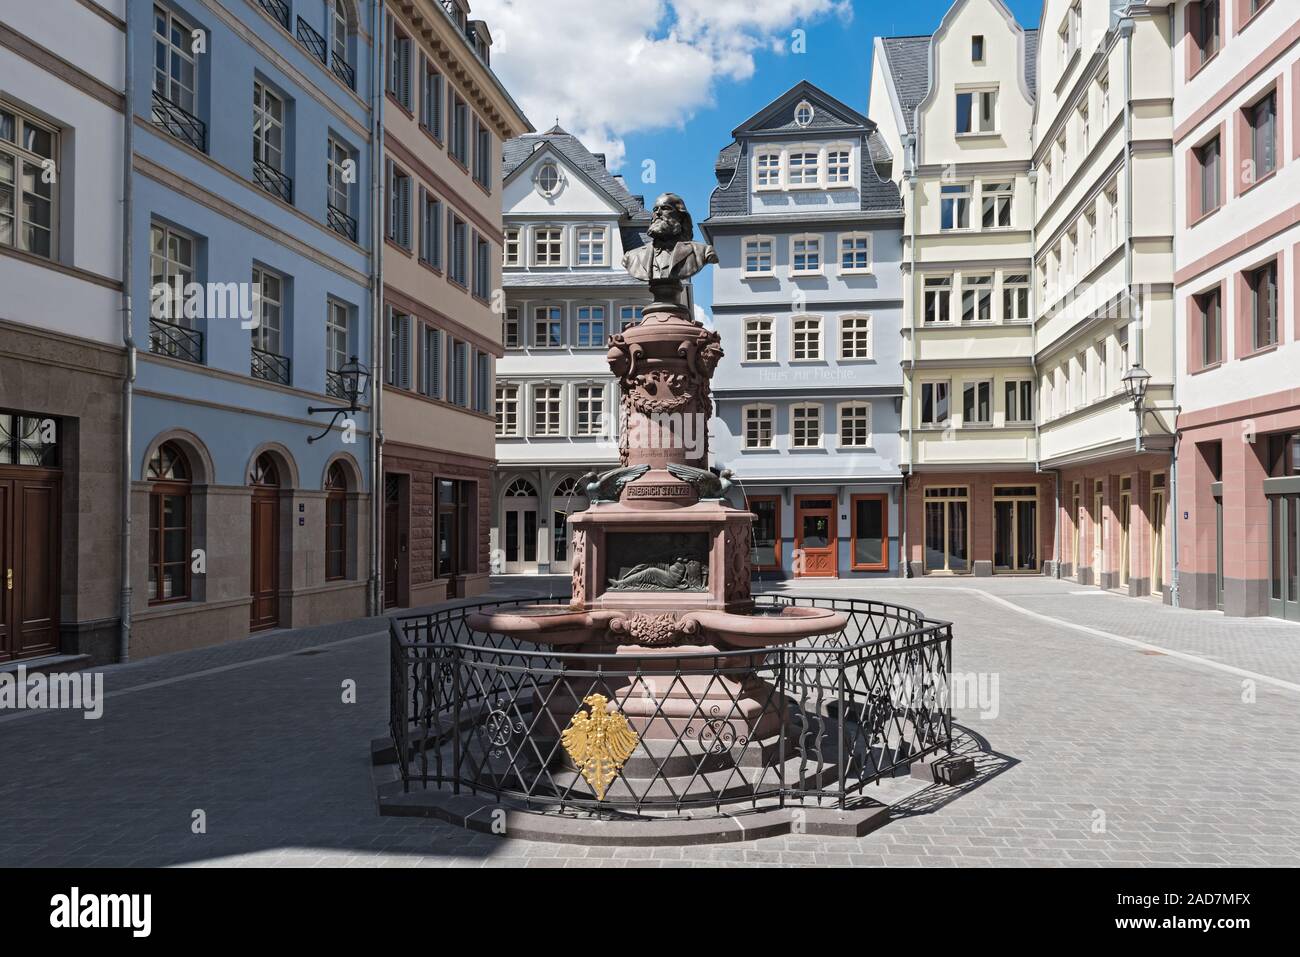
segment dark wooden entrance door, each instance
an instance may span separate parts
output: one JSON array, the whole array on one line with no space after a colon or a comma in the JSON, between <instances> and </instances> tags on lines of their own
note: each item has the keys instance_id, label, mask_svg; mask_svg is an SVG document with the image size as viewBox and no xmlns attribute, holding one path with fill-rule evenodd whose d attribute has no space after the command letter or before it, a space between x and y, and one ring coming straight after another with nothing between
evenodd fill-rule
<instances>
[{"instance_id":1,"label":"dark wooden entrance door","mask_svg":"<svg viewBox=\"0 0 1300 957\"><path fill-rule=\"evenodd\" d=\"M397 606L399 601L400 549L401 524L400 517L400 479L395 476L388 476L385 481L384 538L384 564L383 587L385 608Z\"/></svg>"},{"instance_id":2,"label":"dark wooden entrance door","mask_svg":"<svg viewBox=\"0 0 1300 957\"><path fill-rule=\"evenodd\" d=\"M795 547L798 551L795 572L796 577L837 577L837 538L835 500L833 496L817 497L796 498L796 538Z\"/></svg>"},{"instance_id":3,"label":"dark wooden entrance door","mask_svg":"<svg viewBox=\"0 0 1300 957\"><path fill-rule=\"evenodd\" d=\"M279 626L279 557L280 549L279 512L279 477L273 462L263 455L258 461L253 477L250 559L251 575L251 593L250 630L257 631Z\"/></svg>"},{"instance_id":4,"label":"dark wooden entrance door","mask_svg":"<svg viewBox=\"0 0 1300 957\"><path fill-rule=\"evenodd\" d=\"M59 514L60 490L57 478L7 478L0 472L0 658L4 661L53 654L58 650L59 612Z\"/></svg>"}]
</instances>

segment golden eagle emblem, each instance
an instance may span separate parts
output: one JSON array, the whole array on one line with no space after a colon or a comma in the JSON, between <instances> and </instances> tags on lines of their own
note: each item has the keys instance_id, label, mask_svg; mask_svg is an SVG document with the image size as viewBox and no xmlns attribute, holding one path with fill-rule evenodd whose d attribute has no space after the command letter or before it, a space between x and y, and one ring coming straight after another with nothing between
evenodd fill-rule
<instances>
[{"instance_id":1,"label":"golden eagle emblem","mask_svg":"<svg viewBox=\"0 0 1300 957\"><path fill-rule=\"evenodd\" d=\"M593 694L584 699L583 704L590 707L590 713L579 709L572 717L568 727L562 732L561 741L571 759L594 790L598 801L603 801L608 786L618 775L624 763L633 753L640 739L621 713L607 711L608 700L601 694Z\"/></svg>"}]
</instances>

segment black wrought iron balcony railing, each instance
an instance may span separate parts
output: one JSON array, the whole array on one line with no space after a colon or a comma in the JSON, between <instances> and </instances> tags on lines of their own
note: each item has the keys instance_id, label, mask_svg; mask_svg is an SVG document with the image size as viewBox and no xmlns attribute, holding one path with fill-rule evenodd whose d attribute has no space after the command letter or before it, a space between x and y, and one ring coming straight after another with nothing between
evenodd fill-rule
<instances>
[{"instance_id":1,"label":"black wrought iron balcony railing","mask_svg":"<svg viewBox=\"0 0 1300 957\"><path fill-rule=\"evenodd\" d=\"M334 370L327 370L326 375L326 393L330 398L346 399L347 397L342 374Z\"/></svg>"},{"instance_id":2,"label":"black wrought iron balcony railing","mask_svg":"<svg viewBox=\"0 0 1300 957\"><path fill-rule=\"evenodd\" d=\"M153 109L153 124L201 151L206 153L206 124L201 120L156 90L152 93Z\"/></svg>"},{"instance_id":3,"label":"black wrought iron balcony railing","mask_svg":"<svg viewBox=\"0 0 1300 957\"><path fill-rule=\"evenodd\" d=\"M297 39L315 56L324 64L327 60L327 48L325 38L300 16L296 20L296 31Z\"/></svg>"},{"instance_id":4,"label":"black wrought iron balcony railing","mask_svg":"<svg viewBox=\"0 0 1300 957\"><path fill-rule=\"evenodd\" d=\"M150 317L149 351L153 354L167 356L199 364L203 363L203 333L168 321Z\"/></svg>"},{"instance_id":5,"label":"black wrought iron balcony railing","mask_svg":"<svg viewBox=\"0 0 1300 957\"><path fill-rule=\"evenodd\" d=\"M355 90L356 80L354 68L343 58L339 56L337 52L334 52L331 57L331 67L334 73L351 89Z\"/></svg>"},{"instance_id":6,"label":"black wrought iron balcony railing","mask_svg":"<svg viewBox=\"0 0 1300 957\"><path fill-rule=\"evenodd\" d=\"M357 238L357 231L358 225L356 219L345 212L331 205L327 205L327 221L329 226L338 233L355 242Z\"/></svg>"},{"instance_id":7,"label":"black wrought iron balcony railing","mask_svg":"<svg viewBox=\"0 0 1300 957\"><path fill-rule=\"evenodd\" d=\"M255 180L260 185L269 192L292 204L293 198L292 179L281 171L260 160L254 159L253 163Z\"/></svg>"},{"instance_id":8,"label":"black wrought iron balcony railing","mask_svg":"<svg viewBox=\"0 0 1300 957\"><path fill-rule=\"evenodd\" d=\"M290 358L254 347L251 351L251 375L255 378L286 385L290 384Z\"/></svg>"},{"instance_id":9,"label":"black wrought iron balcony railing","mask_svg":"<svg viewBox=\"0 0 1300 957\"><path fill-rule=\"evenodd\" d=\"M259 5L279 21L286 30L290 29L290 11L288 3L283 0L258 0Z\"/></svg>"}]
</instances>

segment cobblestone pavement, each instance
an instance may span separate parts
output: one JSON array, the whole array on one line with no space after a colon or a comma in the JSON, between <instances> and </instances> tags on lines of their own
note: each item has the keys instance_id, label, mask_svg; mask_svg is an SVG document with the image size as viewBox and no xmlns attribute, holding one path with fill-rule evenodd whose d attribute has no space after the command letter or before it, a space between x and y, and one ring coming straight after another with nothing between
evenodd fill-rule
<instances>
[{"instance_id":1,"label":"cobblestone pavement","mask_svg":"<svg viewBox=\"0 0 1300 957\"><path fill-rule=\"evenodd\" d=\"M955 671L983 676L994 700L955 711L963 748L977 754L977 777L958 788L930 787L895 806L892 823L860 840L795 837L699 848L630 849L566 847L478 835L424 820L378 817L368 766L368 741L385 731L388 661L382 619L277 634L105 669L105 715L92 722L73 712L0 712L5 774L0 779L0 865L400 866L631 865L1056 865L1296 865L1300 855L1300 625L1176 610L1038 578L829 584L792 589L804 594L858 595L906 604L955 623ZM356 681L357 703L343 702L347 681ZM198 810L206 820L206 834L191 830ZM517 592L531 583L509 580L500 587Z\"/></svg>"}]
</instances>

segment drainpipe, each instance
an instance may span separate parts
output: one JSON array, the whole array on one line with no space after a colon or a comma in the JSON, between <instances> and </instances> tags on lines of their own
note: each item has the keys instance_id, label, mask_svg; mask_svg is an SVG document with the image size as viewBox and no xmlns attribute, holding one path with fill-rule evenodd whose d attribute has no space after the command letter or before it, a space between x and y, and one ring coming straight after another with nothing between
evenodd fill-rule
<instances>
[{"instance_id":1,"label":"drainpipe","mask_svg":"<svg viewBox=\"0 0 1300 957\"><path fill-rule=\"evenodd\" d=\"M1169 485L1169 497L1172 521L1168 523L1171 530L1172 565L1171 570L1171 603L1174 608L1180 607L1179 513L1178 502L1178 457L1179 435L1177 420L1180 409L1178 386L1178 321L1172 322L1172 354L1173 358L1172 395L1174 409L1173 442L1170 452ZM1176 217L1171 229L1173 262L1177 263L1178 247L1177 221ZM1177 210L1174 177L1170 175L1170 209ZM1170 36L1174 36L1173 30L1175 26L1174 8L1171 4L1168 12ZM1177 73L1171 56L1171 72ZM1174 293L1174 305L1176 313L1177 303L1175 288Z\"/></svg>"},{"instance_id":2,"label":"drainpipe","mask_svg":"<svg viewBox=\"0 0 1300 957\"><path fill-rule=\"evenodd\" d=\"M1043 469L1041 457L1041 403L1037 359L1037 328L1035 317L1031 331L1031 372L1033 376L1033 393L1035 397L1034 421L1035 441L1035 474L1050 472L1054 475L1053 558L1053 577L1059 580L1061 576L1061 475L1059 469ZM1030 242L1031 254L1029 271L1031 316L1037 317L1042 306L1037 278L1036 263L1038 212L1038 173L1036 168L1031 168L1028 177L1031 200L1031 231Z\"/></svg>"},{"instance_id":3,"label":"drainpipe","mask_svg":"<svg viewBox=\"0 0 1300 957\"><path fill-rule=\"evenodd\" d=\"M1130 320L1134 317L1133 306L1136 302L1133 292L1134 267L1133 258L1133 176L1132 145L1133 123L1132 94L1132 39L1135 29L1135 21L1127 14L1118 21L1118 31L1124 42L1124 126L1125 256L1125 294L1129 308ZM1144 335L1140 310L1137 323L1129 322L1133 330L1131 341L1133 350L1131 365L1142 365L1144 358ZM1139 453L1144 450L1143 437L1143 422L1140 414L1137 418L1135 450Z\"/></svg>"},{"instance_id":4,"label":"drainpipe","mask_svg":"<svg viewBox=\"0 0 1300 957\"><path fill-rule=\"evenodd\" d=\"M908 134L902 138L905 154L905 168L904 177L908 184L911 196L909 232L909 264L908 281L912 286L911 308L908 313L909 337L911 352L909 359L910 380L915 387L916 349L916 325L915 320L917 293L916 278L917 252L917 192L918 186L917 163L917 134ZM907 475L904 479L901 497L902 528L900 537L903 555L900 577L905 578L911 577L908 535L908 492L913 471L914 443L914 423L908 430L908 452ZM905 395L908 406L908 418L910 424L913 406L909 396Z\"/></svg>"},{"instance_id":5,"label":"drainpipe","mask_svg":"<svg viewBox=\"0 0 1300 957\"><path fill-rule=\"evenodd\" d=\"M120 538L120 559L121 581L119 615L118 660L123 663L129 660L132 591L131 584L131 518L133 403L133 388L136 372L136 347L133 335L133 308L131 290L133 267L133 182L132 166L133 152L134 85L132 80L134 31L131 22L131 2L125 8L124 110L122 232L121 277L122 284L121 307L122 334L126 364L122 388L122 402L120 519L122 523Z\"/></svg>"},{"instance_id":6,"label":"drainpipe","mask_svg":"<svg viewBox=\"0 0 1300 957\"><path fill-rule=\"evenodd\" d=\"M371 385L372 391L370 433L371 473L371 518L370 539L371 563L368 587L370 616L383 614L382 561L384 502L382 411L384 374L382 341L383 325L383 205L384 133L383 118L384 102L381 65L384 48L383 0L373 0L371 7L371 33L370 92L372 108L371 193L371 312Z\"/></svg>"}]
</instances>

